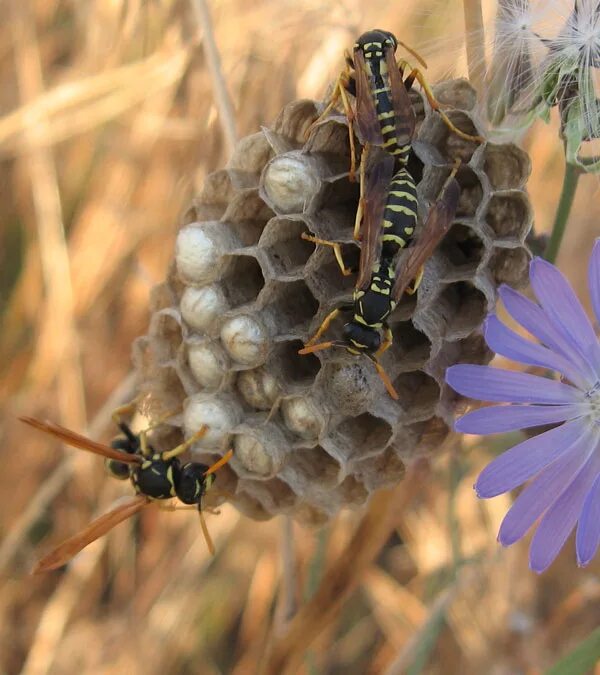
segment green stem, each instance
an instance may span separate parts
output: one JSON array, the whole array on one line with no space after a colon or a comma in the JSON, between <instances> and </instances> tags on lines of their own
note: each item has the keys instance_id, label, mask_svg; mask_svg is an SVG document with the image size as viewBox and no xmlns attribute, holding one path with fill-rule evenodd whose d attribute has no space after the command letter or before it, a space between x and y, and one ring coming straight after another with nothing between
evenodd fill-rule
<instances>
[{"instance_id":1,"label":"green stem","mask_svg":"<svg viewBox=\"0 0 600 675\"><path fill-rule=\"evenodd\" d=\"M570 163L566 163L561 195L557 209L550 239L547 246L543 257L550 262L555 263L556 259L564 234L574 199L579 178L582 172L578 166Z\"/></svg>"}]
</instances>

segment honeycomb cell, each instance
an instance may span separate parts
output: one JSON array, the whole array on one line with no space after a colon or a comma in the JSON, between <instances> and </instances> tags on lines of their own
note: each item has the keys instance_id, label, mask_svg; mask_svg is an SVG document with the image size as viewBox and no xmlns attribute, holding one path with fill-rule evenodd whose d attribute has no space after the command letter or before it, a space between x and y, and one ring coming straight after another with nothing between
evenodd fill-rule
<instances>
[{"instance_id":1,"label":"honeycomb cell","mask_svg":"<svg viewBox=\"0 0 600 675\"><path fill-rule=\"evenodd\" d=\"M493 231L498 238L506 241L517 242L522 241L529 230L531 225L531 209L529 201L523 192L512 191L493 195L486 210L485 221Z\"/></svg>"},{"instance_id":2,"label":"honeycomb cell","mask_svg":"<svg viewBox=\"0 0 600 675\"><path fill-rule=\"evenodd\" d=\"M381 454L366 459L356 463L354 467L355 475L370 492L377 489L397 484L404 477L406 470L404 462L399 458L393 447L387 447Z\"/></svg>"},{"instance_id":3,"label":"honeycomb cell","mask_svg":"<svg viewBox=\"0 0 600 675\"><path fill-rule=\"evenodd\" d=\"M330 246L319 246L315 255L317 265L311 265L311 270L307 275L307 282L319 298L326 298L333 301L350 298L356 283L356 274L343 275ZM345 266L352 270L358 270L360 253L359 248L353 244L342 244L341 251Z\"/></svg>"},{"instance_id":4,"label":"honeycomb cell","mask_svg":"<svg viewBox=\"0 0 600 675\"><path fill-rule=\"evenodd\" d=\"M522 280L526 278L529 264L530 256L525 248L517 248L513 249L495 249L490 260L490 268L497 284L505 283L516 287Z\"/></svg>"},{"instance_id":5,"label":"honeycomb cell","mask_svg":"<svg viewBox=\"0 0 600 675\"><path fill-rule=\"evenodd\" d=\"M458 159L465 164L469 162L475 151L479 147L479 143L462 138L449 129L441 117L436 116L431 119L431 124L427 129L423 128L423 136L440 150L443 156L453 162ZM447 116L456 127L466 134L476 136L478 132L471 118L467 113L457 110L445 110Z\"/></svg>"},{"instance_id":6,"label":"honeycomb cell","mask_svg":"<svg viewBox=\"0 0 600 675\"><path fill-rule=\"evenodd\" d=\"M486 246L481 236L471 227L456 222L451 228L443 240L440 246L441 251L452 265L452 269L449 275L466 274L474 275L477 269L481 263L486 252Z\"/></svg>"},{"instance_id":7,"label":"honeycomb cell","mask_svg":"<svg viewBox=\"0 0 600 675\"><path fill-rule=\"evenodd\" d=\"M271 513L284 513L295 506L297 497L290 487L283 481L276 478L260 481L254 481L250 479L244 479L245 488Z\"/></svg>"},{"instance_id":8,"label":"honeycomb cell","mask_svg":"<svg viewBox=\"0 0 600 675\"><path fill-rule=\"evenodd\" d=\"M531 169L531 161L525 152L513 144L499 144L488 143L484 149L483 164L484 170L494 191L522 187L528 179Z\"/></svg>"},{"instance_id":9,"label":"honeycomb cell","mask_svg":"<svg viewBox=\"0 0 600 675\"><path fill-rule=\"evenodd\" d=\"M148 386L147 391L150 395L150 409L148 412L157 417L169 411L180 410L185 399L188 394L174 366L170 365L163 365L154 372L153 380ZM162 396L158 397L155 392L161 392Z\"/></svg>"},{"instance_id":10,"label":"honeycomb cell","mask_svg":"<svg viewBox=\"0 0 600 675\"><path fill-rule=\"evenodd\" d=\"M321 181L318 168L318 163L308 155L293 151L273 158L266 166L262 178L262 187L265 199L277 214L288 214L301 213L306 210L306 206L315 200L321 188Z\"/></svg>"},{"instance_id":11,"label":"honeycomb cell","mask_svg":"<svg viewBox=\"0 0 600 675\"><path fill-rule=\"evenodd\" d=\"M319 115L318 105L313 101L305 99L294 101L284 107L273 124L272 129L275 134L278 134L301 146L304 142L309 128Z\"/></svg>"},{"instance_id":12,"label":"honeycomb cell","mask_svg":"<svg viewBox=\"0 0 600 675\"><path fill-rule=\"evenodd\" d=\"M242 191L233 198L222 218L222 225L226 225L237 237L241 246L252 246L256 245L266 224L274 214L261 198L258 189Z\"/></svg>"},{"instance_id":13,"label":"honeycomb cell","mask_svg":"<svg viewBox=\"0 0 600 675\"><path fill-rule=\"evenodd\" d=\"M474 217L483 199L483 188L481 182L474 171L466 166L461 166L458 171L456 178L460 186L461 190L456 216L458 218L470 218Z\"/></svg>"},{"instance_id":14,"label":"honeycomb cell","mask_svg":"<svg viewBox=\"0 0 600 675\"><path fill-rule=\"evenodd\" d=\"M337 485L341 469L340 464L320 446L309 448L298 448L291 453L287 462L281 473L282 476L298 496L305 496L315 488L332 488Z\"/></svg>"},{"instance_id":15,"label":"honeycomb cell","mask_svg":"<svg viewBox=\"0 0 600 675\"><path fill-rule=\"evenodd\" d=\"M278 335L288 335L306 332L318 309L318 303L306 284L303 280L289 282L279 282L274 291L274 297L265 310L272 319L276 319Z\"/></svg>"},{"instance_id":16,"label":"honeycomb cell","mask_svg":"<svg viewBox=\"0 0 600 675\"><path fill-rule=\"evenodd\" d=\"M305 346L301 340L291 340L277 344L274 348L271 357L269 361L272 366L272 373L277 369L278 379L282 382L286 382L294 386L308 387L312 386L321 368L321 364L318 358L313 354L301 355L297 352Z\"/></svg>"},{"instance_id":17,"label":"honeycomb cell","mask_svg":"<svg viewBox=\"0 0 600 675\"><path fill-rule=\"evenodd\" d=\"M323 386L327 401L333 401L336 412L344 414L359 414L367 407L375 396L379 394L380 390L375 388L377 378L372 365L362 358L348 356L343 362L330 362L325 365L319 380Z\"/></svg>"},{"instance_id":18,"label":"honeycomb cell","mask_svg":"<svg viewBox=\"0 0 600 675\"><path fill-rule=\"evenodd\" d=\"M345 118L339 117L326 119L315 126L305 146L304 151L310 152L314 150L320 153L327 154L334 157L334 162L338 171L333 173L348 171L349 161L349 154L348 131ZM341 167L335 160L344 160Z\"/></svg>"},{"instance_id":19,"label":"honeycomb cell","mask_svg":"<svg viewBox=\"0 0 600 675\"><path fill-rule=\"evenodd\" d=\"M275 404L280 395L280 389L275 378L271 375L265 367L250 370L242 371L238 374L237 381L237 387L242 397L248 405L258 410L271 410Z\"/></svg>"},{"instance_id":20,"label":"honeycomb cell","mask_svg":"<svg viewBox=\"0 0 600 675\"><path fill-rule=\"evenodd\" d=\"M206 176L202 190L199 196L195 198L184 219L185 224L201 221L216 221L220 220L226 210L228 203L235 195L235 190L232 184L228 170L220 170Z\"/></svg>"},{"instance_id":21,"label":"honeycomb cell","mask_svg":"<svg viewBox=\"0 0 600 675\"><path fill-rule=\"evenodd\" d=\"M468 111L472 110L475 106L477 102L477 96L476 92L466 79L458 80L453 80L436 85L432 89L437 100L446 111L446 106L454 109Z\"/></svg>"},{"instance_id":22,"label":"honeycomb cell","mask_svg":"<svg viewBox=\"0 0 600 675\"><path fill-rule=\"evenodd\" d=\"M438 384L432 377L421 371L405 372L394 379L393 384L399 396L399 402L403 409L409 412L411 419L417 419L431 416L434 412L440 396L440 388Z\"/></svg>"},{"instance_id":23,"label":"honeycomb cell","mask_svg":"<svg viewBox=\"0 0 600 675\"><path fill-rule=\"evenodd\" d=\"M237 493L233 497L232 501L235 506L241 513L254 520L259 521L265 521L271 519L273 515L256 497L250 494L245 490L238 489ZM248 490L253 489L249 481L244 481L244 486L248 485Z\"/></svg>"},{"instance_id":24,"label":"honeycomb cell","mask_svg":"<svg viewBox=\"0 0 600 675\"><path fill-rule=\"evenodd\" d=\"M234 309L255 301L265 284L265 280L260 264L253 255L233 255L224 257L228 272L221 282L223 293L227 300L229 307Z\"/></svg>"},{"instance_id":25,"label":"honeycomb cell","mask_svg":"<svg viewBox=\"0 0 600 675\"><path fill-rule=\"evenodd\" d=\"M201 341L188 341L186 345L186 351L188 366L195 380L203 389L210 390L216 390L220 388L227 376L230 366L229 360L223 349L216 343Z\"/></svg>"},{"instance_id":26,"label":"honeycomb cell","mask_svg":"<svg viewBox=\"0 0 600 675\"><path fill-rule=\"evenodd\" d=\"M221 331L221 341L225 350L235 363L250 367L256 367L262 365L266 359L270 342L270 337L266 327L257 317L246 314L239 314L224 322Z\"/></svg>"},{"instance_id":27,"label":"honeycomb cell","mask_svg":"<svg viewBox=\"0 0 600 675\"><path fill-rule=\"evenodd\" d=\"M326 428L326 417L323 413L322 407L311 398L307 396L298 396L284 399L281 404L281 410L285 426L296 435L305 440L317 440Z\"/></svg>"},{"instance_id":28,"label":"honeycomb cell","mask_svg":"<svg viewBox=\"0 0 600 675\"><path fill-rule=\"evenodd\" d=\"M413 455L413 457L426 455L435 450L439 450L441 445L447 437L450 429L446 423L440 418L435 416L430 419L407 426L407 431L416 438L416 451ZM401 458L403 456L396 444L396 450Z\"/></svg>"},{"instance_id":29,"label":"honeycomb cell","mask_svg":"<svg viewBox=\"0 0 600 675\"><path fill-rule=\"evenodd\" d=\"M341 502L350 506L359 506L364 504L368 498L369 492L363 484L354 476L346 476L346 477L335 490L336 495L338 495Z\"/></svg>"},{"instance_id":30,"label":"honeycomb cell","mask_svg":"<svg viewBox=\"0 0 600 675\"><path fill-rule=\"evenodd\" d=\"M171 361L175 359L180 345L183 339L181 325L176 316L171 310L164 310L154 315L150 329L150 335L156 338L161 338L155 340L154 345L157 356L161 362Z\"/></svg>"},{"instance_id":31,"label":"honeycomb cell","mask_svg":"<svg viewBox=\"0 0 600 675\"><path fill-rule=\"evenodd\" d=\"M483 293L469 282L457 282L447 285L436 304L446 324L446 338L450 340L467 337L475 328L480 326L487 311L487 302Z\"/></svg>"},{"instance_id":32,"label":"honeycomb cell","mask_svg":"<svg viewBox=\"0 0 600 675\"><path fill-rule=\"evenodd\" d=\"M205 334L211 334L218 330L216 325L218 318L224 314L230 307L228 300L220 284L211 284L200 288L191 286L186 287L181 297L180 306L181 315L190 328Z\"/></svg>"},{"instance_id":33,"label":"honeycomb cell","mask_svg":"<svg viewBox=\"0 0 600 675\"><path fill-rule=\"evenodd\" d=\"M431 343L427 335L415 328L411 321L403 321L392 326L393 345L392 346L394 358L394 362L401 365L402 369L413 369L422 367L429 360L431 349Z\"/></svg>"},{"instance_id":34,"label":"honeycomb cell","mask_svg":"<svg viewBox=\"0 0 600 675\"><path fill-rule=\"evenodd\" d=\"M232 429L242 420L242 410L239 404L233 397L226 395L216 395L205 393L199 393L189 397L185 402L183 413L183 423L187 438L195 433L205 424L208 428L206 434L195 444L195 448L205 450L226 450L230 444Z\"/></svg>"},{"instance_id":35,"label":"honeycomb cell","mask_svg":"<svg viewBox=\"0 0 600 675\"><path fill-rule=\"evenodd\" d=\"M234 184L239 189L257 186L260 173L262 169L273 156L273 151L263 132L257 132L247 137L240 139L228 163L228 173Z\"/></svg>"},{"instance_id":36,"label":"honeycomb cell","mask_svg":"<svg viewBox=\"0 0 600 675\"><path fill-rule=\"evenodd\" d=\"M234 459L234 466L240 474L240 466L244 468L242 473L252 475L267 476L273 473L274 468L273 459L268 453L264 444L257 437L246 434L237 434L233 436Z\"/></svg>"},{"instance_id":37,"label":"honeycomb cell","mask_svg":"<svg viewBox=\"0 0 600 675\"><path fill-rule=\"evenodd\" d=\"M306 224L301 220L295 220L283 218L274 218L269 222L264 231L259 244L264 250L268 257L271 265L271 273L279 277L296 277L300 273L315 249L315 245L301 238L302 232L307 233Z\"/></svg>"},{"instance_id":38,"label":"honeycomb cell","mask_svg":"<svg viewBox=\"0 0 600 675\"><path fill-rule=\"evenodd\" d=\"M388 443L392 434L392 430L389 424L385 421L368 413L364 413L356 417L343 420L331 433L331 439L335 444L341 456L346 460L354 460L367 455L374 455Z\"/></svg>"},{"instance_id":39,"label":"honeycomb cell","mask_svg":"<svg viewBox=\"0 0 600 675\"><path fill-rule=\"evenodd\" d=\"M175 258L178 272L181 279L184 283L197 284L208 284L218 279L227 271L222 257L232 249L237 248L240 242L230 228L219 222L205 222L203 223L194 223L181 229L177 236L175 248Z\"/></svg>"}]
</instances>

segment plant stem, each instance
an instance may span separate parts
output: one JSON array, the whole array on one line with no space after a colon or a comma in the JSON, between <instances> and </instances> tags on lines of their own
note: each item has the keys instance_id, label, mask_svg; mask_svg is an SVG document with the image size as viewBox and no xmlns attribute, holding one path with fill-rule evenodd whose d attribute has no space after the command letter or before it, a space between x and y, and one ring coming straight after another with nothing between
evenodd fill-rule
<instances>
[{"instance_id":1,"label":"plant stem","mask_svg":"<svg viewBox=\"0 0 600 675\"><path fill-rule=\"evenodd\" d=\"M574 164L566 163L562 189L550 238L544 254L544 258L553 264L556 259L566 228L574 198L579 178L582 172L580 168Z\"/></svg>"},{"instance_id":2,"label":"plant stem","mask_svg":"<svg viewBox=\"0 0 600 675\"><path fill-rule=\"evenodd\" d=\"M486 68L486 63L484 41L484 34L483 17L481 4L481 0L463 0L465 28L465 36L467 60L469 79L480 95L483 90L484 79Z\"/></svg>"}]
</instances>

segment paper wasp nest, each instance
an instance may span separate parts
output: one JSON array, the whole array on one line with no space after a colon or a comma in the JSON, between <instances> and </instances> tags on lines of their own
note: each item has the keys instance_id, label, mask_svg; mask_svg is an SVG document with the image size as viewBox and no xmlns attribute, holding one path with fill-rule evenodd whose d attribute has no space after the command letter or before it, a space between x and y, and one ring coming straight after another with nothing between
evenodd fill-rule
<instances>
[{"instance_id":1,"label":"paper wasp nest","mask_svg":"<svg viewBox=\"0 0 600 675\"><path fill-rule=\"evenodd\" d=\"M322 523L344 506L362 505L374 490L401 480L407 462L439 448L451 425L455 396L443 384L445 368L459 361L486 362L490 356L479 333L483 317L495 306L496 288L501 282L518 285L527 279L528 252L524 242L531 226L531 209L524 188L530 169L528 156L514 145L466 142L451 132L415 91L411 94L419 117L414 170L421 174L422 220L457 157L463 162L457 177L463 193L452 229L426 266L425 275L416 295L404 297L390 319L395 344L381 359L401 398L396 402L388 396L370 361L337 348L303 356L297 353L331 309L352 296L353 277L342 277L330 249L300 239L302 231L346 243L344 254L350 264L358 261L358 248L351 239L360 186L348 180L349 157L347 128L343 116L326 119L305 142L305 132L317 116L320 107L312 101L295 101L284 108L273 126L241 140L227 169L210 174L178 234L174 261L167 282L155 289L149 333L137 341L133 354L143 387L156 413L175 408L184 411L172 421L188 436L206 422L211 430L194 450L201 459L233 446L235 455L218 480L240 510L259 520L283 512L309 523ZM475 93L463 79L437 85L435 93L456 126L471 134L478 133L471 112L475 107ZM329 334L339 338L341 322L332 324Z\"/></svg>"}]
</instances>

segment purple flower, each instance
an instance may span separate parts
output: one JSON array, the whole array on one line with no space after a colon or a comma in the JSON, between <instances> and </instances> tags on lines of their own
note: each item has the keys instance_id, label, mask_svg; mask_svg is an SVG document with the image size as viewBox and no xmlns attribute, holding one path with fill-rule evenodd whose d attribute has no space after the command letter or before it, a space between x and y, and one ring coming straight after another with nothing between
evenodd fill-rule
<instances>
[{"instance_id":1,"label":"purple flower","mask_svg":"<svg viewBox=\"0 0 600 675\"><path fill-rule=\"evenodd\" d=\"M520 363L556 371L561 379L551 379L531 374L477 365L456 365L447 369L446 380L459 394L476 399L511 404L481 408L468 413L456 421L455 428L459 432L484 435L553 424L553 428L516 445L492 461L481 473L474 487L479 497L490 498L509 491L532 479L516 499L501 524L498 539L505 547L517 541L540 519L530 547L530 568L542 573L553 561L577 524L576 545L578 565L585 566L593 558L600 542L600 343L592 325L568 282L557 267L537 257L530 264L530 283L539 305L506 286L502 286L499 292L508 314L542 344L535 343L513 332L493 314L486 319L484 330L486 342L495 352ZM594 314L600 324L600 241L599 237L594 244L589 267L589 285Z\"/></svg>"}]
</instances>

